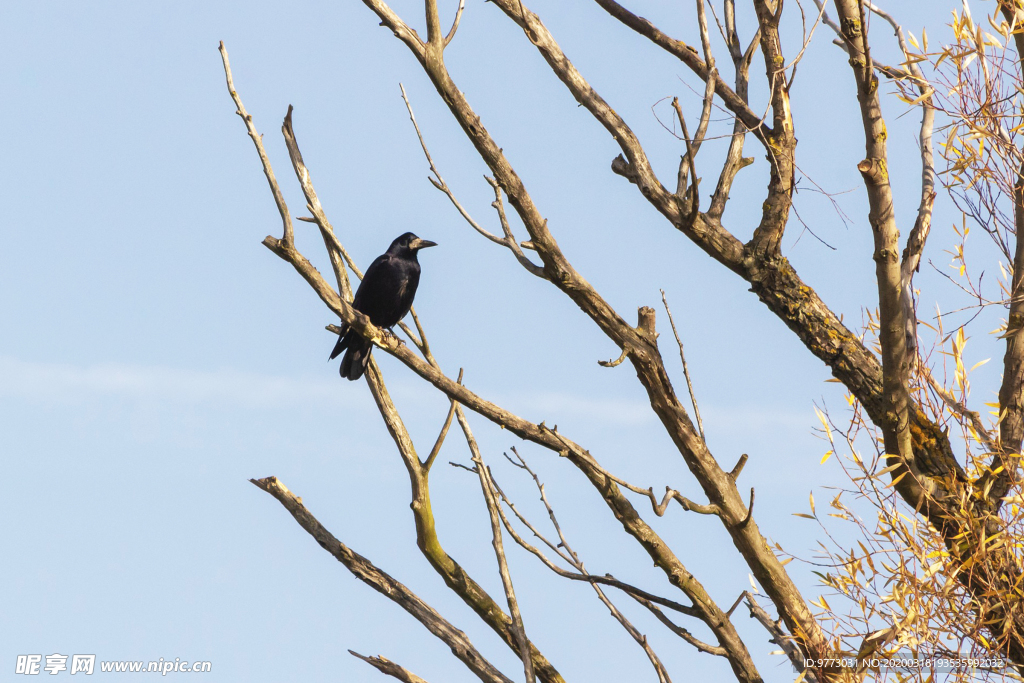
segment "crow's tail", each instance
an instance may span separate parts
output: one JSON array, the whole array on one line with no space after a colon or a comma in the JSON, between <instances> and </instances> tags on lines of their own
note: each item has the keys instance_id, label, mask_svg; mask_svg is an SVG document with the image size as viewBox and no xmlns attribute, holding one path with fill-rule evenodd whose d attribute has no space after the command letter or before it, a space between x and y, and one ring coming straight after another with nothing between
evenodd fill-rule
<instances>
[{"instance_id":1,"label":"crow's tail","mask_svg":"<svg viewBox=\"0 0 1024 683\"><path fill-rule=\"evenodd\" d=\"M350 380L357 380L363 375L369 362L371 353L373 346L370 341L353 332L353 339L349 342L348 349L341 363L340 372L341 376Z\"/></svg>"},{"instance_id":2,"label":"crow's tail","mask_svg":"<svg viewBox=\"0 0 1024 683\"><path fill-rule=\"evenodd\" d=\"M340 366L340 376L351 380L357 380L363 375L368 364L372 348L372 343L351 329L341 335L329 358L333 359L338 356L342 351L347 349Z\"/></svg>"}]
</instances>

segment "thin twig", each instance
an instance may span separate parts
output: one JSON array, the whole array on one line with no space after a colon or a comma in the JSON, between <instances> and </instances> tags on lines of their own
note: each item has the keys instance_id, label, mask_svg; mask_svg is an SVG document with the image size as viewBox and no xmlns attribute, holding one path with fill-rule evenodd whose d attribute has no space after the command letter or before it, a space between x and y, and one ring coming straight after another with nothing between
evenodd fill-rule
<instances>
[{"instance_id":1,"label":"thin twig","mask_svg":"<svg viewBox=\"0 0 1024 683\"><path fill-rule=\"evenodd\" d=\"M717 656L726 656L726 652L724 648L706 643L696 638L686 629L675 623L664 614L664 612L651 602L636 595L630 594L634 599L646 608L664 625L676 635L691 645L699 651Z\"/></svg>"},{"instance_id":2,"label":"thin twig","mask_svg":"<svg viewBox=\"0 0 1024 683\"><path fill-rule=\"evenodd\" d=\"M668 673L660 659L648 642L646 636L640 633L635 627L608 598L598 585L593 581L591 585L598 597L609 610L612 615L635 641L639 644L648 657L658 676L660 683L671 683ZM546 509L553 527L558 535L560 547L566 551L564 557L569 558L569 562L581 573L586 574L586 569L576 552L572 549L557 520L555 513L546 496L544 486L534 471L529 467L524 459L513 449L521 467L531 475L538 490L540 498Z\"/></svg>"},{"instance_id":3,"label":"thin twig","mask_svg":"<svg viewBox=\"0 0 1024 683\"><path fill-rule=\"evenodd\" d=\"M222 40L219 45L228 89L236 107L236 114L243 119L249 135L257 149L265 175L270 185L273 196L283 222L283 237L281 241L286 249L294 246L294 234L289 211L262 142L262 137L257 131L253 123L251 115L247 113L238 93L235 89L227 51Z\"/></svg>"},{"instance_id":4,"label":"thin twig","mask_svg":"<svg viewBox=\"0 0 1024 683\"><path fill-rule=\"evenodd\" d=\"M692 177L690 197L691 205L690 210L695 214L699 209L699 196L697 187L698 181L695 164L695 158L694 145L691 143L684 116L678 98L673 98L672 105L676 112L683 136L686 152L679 170L676 194L681 198L685 196L687 188L687 166Z\"/></svg>"},{"instance_id":5,"label":"thin twig","mask_svg":"<svg viewBox=\"0 0 1024 683\"><path fill-rule=\"evenodd\" d=\"M678 345L684 374L695 415L699 431L702 439L706 441L702 421L688 369L684 351L684 346L678 333L664 290L660 290L661 292L663 303L670 321L671 327Z\"/></svg>"},{"instance_id":6,"label":"thin twig","mask_svg":"<svg viewBox=\"0 0 1024 683\"><path fill-rule=\"evenodd\" d=\"M527 271L536 276L547 279L544 269L530 261L521 250L520 246L511 229L504 208L501 185L493 178L485 175L485 179L495 192L495 200L491 205L496 211L505 236L504 245L511 250L519 262Z\"/></svg>"},{"instance_id":7,"label":"thin twig","mask_svg":"<svg viewBox=\"0 0 1024 683\"><path fill-rule=\"evenodd\" d=\"M666 492L660 503L653 492L653 486L645 489L632 484L606 470L592 458L589 463L592 468L611 481L633 492L648 497L652 505L653 510L659 518L664 515L668 505L672 500L676 500L685 510L705 515L720 515L720 508L714 504L697 504L670 487L666 486ZM555 430L551 430L552 434L565 443L568 449L570 443Z\"/></svg>"},{"instance_id":8,"label":"thin twig","mask_svg":"<svg viewBox=\"0 0 1024 683\"><path fill-rule=\"evenodd\" d=\"M969 420L973 429L983 444L988 448L991 453L1001 453L1001 447L983 422L979 413L970 409L964 404L956 400L953 394L935 379L931 371L926 365L922 364L919 369L929 385L942 400L956 415Z\"/></svg>"},{"instance_id":9,"label":"thin twig","mask_svg":"<svg viewBox=\"0 0 1024 683\"><path fill-rule=\"evenodd\" d=\"M783 68L783 71L792 68L793 71L787 85L787 89L791 89L795 78L796 69L812 39L815 31L817 27L822 20L825 13L825 3L819 4L819 13L810 31L806 36L803 42L800 50L795 58ZM801 14L803 17L803 10L801 6Z\"/></svg>"},{"instance_id":10,"label":"thin twig","mask_svg":"<svg viewBox=\"0 0 1024 683\"><path fill-rule=\"evenodd\" d=\"M446 195L466 222L481 235L493 242L507 248L512 252L523 267L533 274L542 278L546 277L543 268L533 263L523 253L518 242L512 234L503 210L501 206L501 192L500 187L492 178L487 178L488 183L495 189L497 207L505 237L498 237L481 226L468 212L462 205L440 174L433 160L419 127L403 84L400 84L401 93L422 149L433 177L428 177L429 182L437 189Z\"/></svg>"},{"instance_id":11,"label":"thin twig","mask_svg":"<svg viewBox=\"0 0 1024 683\"><path fill-rule=\"evenodd\" d=\"M605 585L616 588L634 597L647 600L691 617L699 618L699 613L693 608L654 594L616 579L609 574L599 575L588 572L575 573L559 567L539 549L522 538L503 511L499 506L498 510L504 527L518 544L539 559L546 566L560 576L571 580ZM493 473L489 473L495 491L502 501L530 531L559 557L572 566L573 561L559 544L554 543L539 532L535 527L519 510L494 479Z\"/></svg>"},{"instance_id":12,"label":"thin twig","mask_svg":"<svg viewBox=\"0 0 1024 683\"><path fill-rule=\"evenodd\" d=\"M503 546L501 527L497 507L487 469L483 461L481 453L463 412L458 404L453 402L454 409L472 455L472 459L476 467L491 523L492 535L492 543L499 566L499 570L523 664L526 683L535 683L535 677L529 644L516 597Z\"/></svg>"}]
</instances>

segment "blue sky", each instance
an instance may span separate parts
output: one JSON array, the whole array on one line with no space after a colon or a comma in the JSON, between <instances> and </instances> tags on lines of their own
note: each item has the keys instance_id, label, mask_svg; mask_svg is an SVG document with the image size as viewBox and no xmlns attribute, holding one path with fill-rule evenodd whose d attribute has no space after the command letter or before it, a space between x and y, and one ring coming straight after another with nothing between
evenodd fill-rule
<instances>
[{"instance_id":1,"label":"blue sky","mask_svg":"<svg viewBox=\"0 0 1024 683\"><path fill-rule=\"evenodd\" d=\"M449 593L415 548L405 473L363 383L341 382L328 358L332 317L294 272L259 243L281 226L255 153L226 91L216 45L226 42L237 88L254 118L295 216L306 214L278 128L289 103L295 105L295 130L324 207L353 256L364 266L407 229L441 245L425 254L417 304L440 364L481 394L530 419L555 423L608 467L637 484L674 487L695 498L700 493L650 412L630 367L599 368L619 353L563 295L523 271L509 255L477 236L426 181L427 169L398 92L404 82L440 172L477 220L497 230L485 170L409 53L361 3L171 2L11 3L0 9L1 183L5 200L0 257L0 422L6 490L1 502L0 670L13 666L17 654L94 653L99 660L212 660L211 681L371 681L381 675L345 653L383 654L431 681L472 679L443 647L406 614L355 580L246 479L277 474L337 536L433 603L510 676L521 676L513 656ZM608 164L619 151L496 8L469 0L461 30L446 55L450 71L525 181L570 260L628 320L642 304L658 307L662 347L679 389L683 379L657 290L665 288L683 336L712 451L728 466L744 451L752 456L743 478L758 489L758 519L764 532L797 554L811 556L818 530L790 513L805 511L808 491L843 482L837 464L817 465L826 446L814 436L813 401L845 406L826 369L733 277L672 230ZM853 87L844 56L821 27L799 69L793 93L800 170L837 197L852 222L846 227L821 195L799 192L796 207L830 250L792 223L783 249L823 298L855 324L875 296L864 195L854 166L863 153ZM624 30L594 5L533 4L579 69L638 133L666 184L682 148L656 121L651 105L677 94L694 121L699 110L696 82L679 63ZM569 681L653 677L645 658L584 586L565 586L523 552L509 552L528 632ZM541 473L569 534L589 568L670 592L571 466L470 416L489 462L515 444ZM462 470L438 466L431 483L441 539L450 553L496 596L501 594L477 481ZM717 524L674 511L651 522L725 607L750 584ZM445 400L384 354L377 357L420 451L428 451L448 407ZM916 209L916 113L887 102L899 217L906 233ZM724 662L693 653L619 598L677 677L728 675ZM746 149L758 162L739 176L725 224L745 240L759 217L767 166L752 139ZM738 620L766 680L790 680L790 671L757 627ZM643 10L666 31L697 44L689 11L659 0ZM944 269L954 216L940 199L930 257ZM530 483L505 466L495 472L539 522L543 518ZM325 273L330 269L312 225L296 223L299 246ZM700 156L711 185L726 143L714 140ZM935 41L946 10L905 18L910 28L928 22ZM452 433L441 459L468 461L466 447ZM395 9L417 27L423 10L415 2L395 2ZM764 107L763 66L755 60L753 99ZM951 286L924 272L936 295L954 303ZM995 362L976 382L985 391L999 381ZM814 590L809 568L792 565L800 584ZM892 56L889 32L877 31L878 52ZM790 15L787 36L799 40L798 19ZM653 109L666 121L671 111L663 101Z\"/></svg>"}]
</instances>

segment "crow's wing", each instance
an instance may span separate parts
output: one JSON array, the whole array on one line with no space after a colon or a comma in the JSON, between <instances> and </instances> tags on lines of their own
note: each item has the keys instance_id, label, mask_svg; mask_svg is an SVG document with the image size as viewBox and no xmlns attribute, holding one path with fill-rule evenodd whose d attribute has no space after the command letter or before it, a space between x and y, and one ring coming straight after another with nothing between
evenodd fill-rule
<instances>
[{"instance_id":1,"label":"crow's wing","mask_svg":"<svg viewBox=\"0 0 1024 683\"><path fill-rule=\"evenodd\" d=\"M392 327L408 313L418 285L419 273L418 263L385 253L374 261L364 274L364 278L357 291L353 304L356 309L366 314L376 326L388 328Z\"/></svg>"}]
</instances>

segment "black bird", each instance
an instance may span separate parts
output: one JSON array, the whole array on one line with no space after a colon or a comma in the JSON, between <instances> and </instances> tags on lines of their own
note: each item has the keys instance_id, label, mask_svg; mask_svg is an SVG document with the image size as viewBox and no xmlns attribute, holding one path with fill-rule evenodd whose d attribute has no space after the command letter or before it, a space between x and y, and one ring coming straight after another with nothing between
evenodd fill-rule
<instances>
[{"instance_id":1,"label":"black bird","mask_svg":"<svg viewBox=\"0 0 1024 683\"><path fill-rule=\"evenodd\" d=\"M418 249L436 246L434 242L421 239L411 232L407 232L394 240L386 252L375 259L366 271L354 297L353 307L368 316L371 322L377 327L389 329L396 325L410 311L420 278L420 265L417 259ZM339 339L330 356L331 360L347 349L340 367L340 375L354 381L364 375L372 349L371 342L343 323Z\"/></svg>"}]
</instances>

